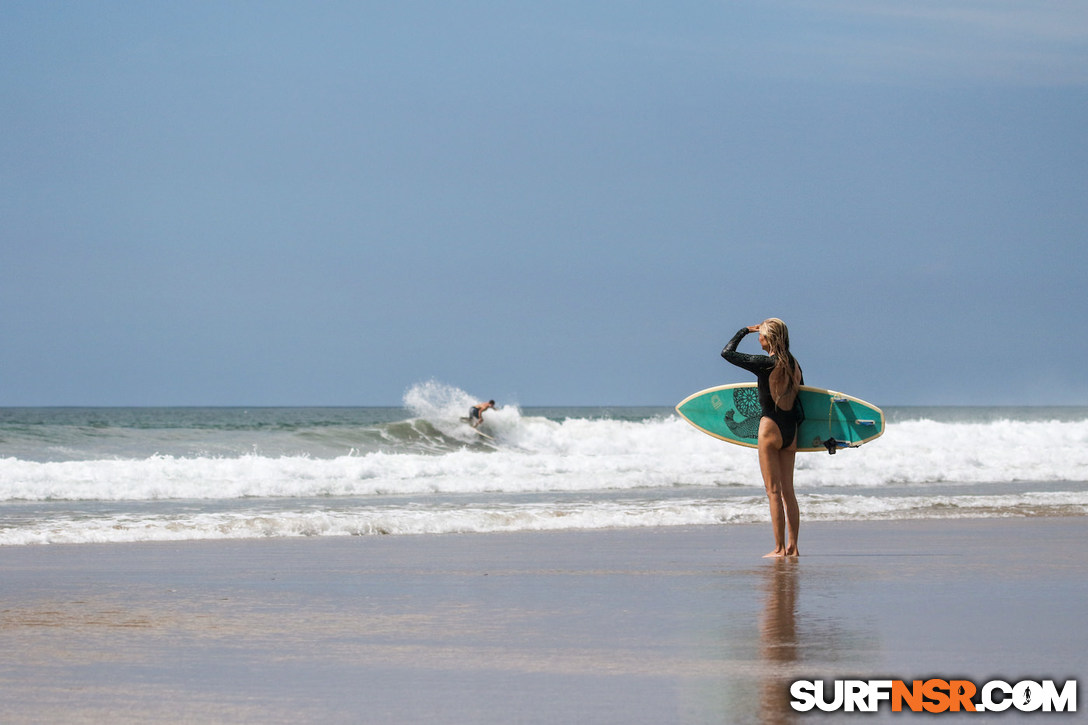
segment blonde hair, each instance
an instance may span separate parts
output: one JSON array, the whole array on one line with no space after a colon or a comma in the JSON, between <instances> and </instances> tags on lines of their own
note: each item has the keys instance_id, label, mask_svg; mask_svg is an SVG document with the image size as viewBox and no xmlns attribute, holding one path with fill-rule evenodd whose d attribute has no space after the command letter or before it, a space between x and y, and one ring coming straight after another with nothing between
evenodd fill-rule
<instances>
[{"instance_id":1,"label":"blonde hair","mask_svg":"<svg viewBox=\"0 0 1088 725\"><path fill-rule=\"evenodd\" d=\"M775 365L769 377L770 390L776 406L781 410L788 410L793 408L800 383L801 375L799 367L789 351L789 337L787 325L780 318L768 318L759 326L759 332L765 339L769 353L775 357Z\"/></svg>"}]
</instances>

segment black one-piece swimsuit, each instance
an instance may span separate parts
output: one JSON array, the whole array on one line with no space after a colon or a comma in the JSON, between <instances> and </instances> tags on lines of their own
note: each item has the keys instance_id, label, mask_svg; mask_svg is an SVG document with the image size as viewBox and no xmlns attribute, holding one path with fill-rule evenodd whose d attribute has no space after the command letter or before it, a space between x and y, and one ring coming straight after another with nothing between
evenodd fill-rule
<instances>
[{"instance_id":1,"label":"black one-piece swimsuit","mask_svg":"<svg viewBox=\"0 0 1088 725\"><path fill-rule=\"evenodd\" d=\"M770 390L770 375L775 365L776 359L772 356L741 353L735 350L742 339L751 331L743 327L724 347L721 354L725 360L756 375L762 417L770 418L779 428L782 440L782 448L787 448L793 443L799 422L803 419L803 410L798 396L791 410L781 410L775 403ZM790 355L791 360L800 372L800 364ZM804 384L802 372L801 384Z\"/></svg>"}]
</instances>

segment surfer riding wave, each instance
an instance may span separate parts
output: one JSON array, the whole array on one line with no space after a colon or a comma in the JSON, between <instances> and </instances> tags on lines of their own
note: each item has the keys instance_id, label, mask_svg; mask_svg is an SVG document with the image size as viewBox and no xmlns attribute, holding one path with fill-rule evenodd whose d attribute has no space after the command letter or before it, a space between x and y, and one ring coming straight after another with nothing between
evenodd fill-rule
<instances>
[{"instance_id":1,"label":"surfer riding wave","mask_svg":"<svg viewBox=\"0 0 1088 725\"><path fill-rule=\"evenodd\" d=\"M483 411L495 407L495 400L490 400L483 403L479 403L469 409L469 422L472 427L477 428L482 424L483 420L482 415Z\"/></svg>"},{"instance_id":2,"label":"surfer riding wave","mask_svg":"<svg viewBox=\"0 0 1088 725\"><path fill-rule=\"evenodd\" d=\"M768 497L776 548L766 557L798 556L799 510L794 487L794 469L797 446L796 436L799 423L804 418L798 394L799 386L804 384L801 367L789 350L788 328L779 318L769 318L762 323L740 329L723 349L721 355L727 361L756 375L761 411L757 443L760 467ZM736 348L744 337L753 332L758 332L760 345L770 355L754 355L737 352ZM786 539L787 524L790 535Z\"/></svg>"}]
</instances>

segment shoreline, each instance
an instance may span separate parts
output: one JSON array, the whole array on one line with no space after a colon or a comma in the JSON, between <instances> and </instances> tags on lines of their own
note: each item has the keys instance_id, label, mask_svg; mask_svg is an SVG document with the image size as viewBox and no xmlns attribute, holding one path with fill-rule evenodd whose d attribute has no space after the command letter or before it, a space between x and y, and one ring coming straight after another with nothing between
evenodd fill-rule
<instances>
[{"instance_id":1,"label":"shoreline","mask_svg":"<svg viewBox=\"0 0 1088 725\"><path fill-rule=\"evenodd\" d=\"M1080 613L1088 592L1088 563L1076 555L1085 531L1083 517L802 523L800 559L762 559L773 541L767 524L545 532L51 545L0 548L0 647L0 705L12 722L222 722L794 722L785 688L792 679L953 676L978 682L994 679L1082 679L1088 670Z\"/></svg>"}]
</instances>

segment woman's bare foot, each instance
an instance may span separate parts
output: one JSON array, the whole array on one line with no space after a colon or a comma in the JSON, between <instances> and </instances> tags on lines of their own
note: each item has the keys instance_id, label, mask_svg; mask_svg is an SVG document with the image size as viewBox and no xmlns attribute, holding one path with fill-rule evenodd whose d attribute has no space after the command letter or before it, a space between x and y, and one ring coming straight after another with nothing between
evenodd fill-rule
<instances>
[{"instance_id":1,"label":"woman's bare foot","mask_svg":"<svg viewBox=\"0 0 1088 725\"><path fill-rule=\"evenodd\" d=\"M763 556L762 558L781 558L787 554L781 549L777 549Z\"/></svg>"}]
</instances>

